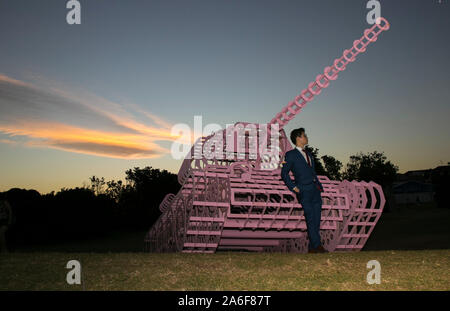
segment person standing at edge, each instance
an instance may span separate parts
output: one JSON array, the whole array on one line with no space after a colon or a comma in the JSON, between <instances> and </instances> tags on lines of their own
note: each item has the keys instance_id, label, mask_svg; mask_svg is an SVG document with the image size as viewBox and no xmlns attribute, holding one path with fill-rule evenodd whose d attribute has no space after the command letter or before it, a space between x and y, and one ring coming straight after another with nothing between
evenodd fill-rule
<instances>
[{"instance_id":1,"label":"person standing at edge","mask_svg":"<svg viewBox=\"0 0 450 311\"><path fill-rule=\"evenodd\" d=\"M281 177L288 188L296 194L298 202L302 205L306 222L309 241L308 253L324 253L329 252L321 246L320 234L320 228L322 205L322 199L320 193L324 191L322 185L318 179L315 171L314 160L310 152L303 148L308 144L308 139L304 128L293 129L290 135L291 142L297 146L286 153L281 172ZM295 179L295 183L290 179L289 172L292 170Z\"/></svg>"}]
</instances>

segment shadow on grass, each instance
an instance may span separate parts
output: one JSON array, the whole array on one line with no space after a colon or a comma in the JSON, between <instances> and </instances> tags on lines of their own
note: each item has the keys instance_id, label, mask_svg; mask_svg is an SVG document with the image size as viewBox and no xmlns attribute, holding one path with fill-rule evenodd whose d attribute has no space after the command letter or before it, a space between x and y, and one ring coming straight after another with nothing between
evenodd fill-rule
<instances>
[{"instance_id":1,"label":"shadow on grass","mask_svg":"<svg viewBox=\"0 0 450 311\"><path fill-rule=\"evenodd\" d=\"M437 208L434 203L428 203L426 204L400 205L393 211L382 214L370 237L369 237L363 250L410 250L433 249L450 249L450 208Z\"/></svg>"}]
</instances>

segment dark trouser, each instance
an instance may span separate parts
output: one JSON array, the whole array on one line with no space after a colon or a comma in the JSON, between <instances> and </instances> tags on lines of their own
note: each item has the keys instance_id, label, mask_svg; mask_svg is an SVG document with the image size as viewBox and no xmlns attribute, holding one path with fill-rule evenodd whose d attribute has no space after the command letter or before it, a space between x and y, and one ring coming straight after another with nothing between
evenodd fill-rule
<instances>
[{"instance_id":1,"label":"dark trouser","mask_svg":"<svg viewBox=\"0 0 450 311\"><path fill-rule=\"evenodd\" d=\"M309 241L309 249L315 248L321 245L320 234L320 228L322 205L322 200L320 192L315 183L311 184L312 185L305 186L300 189L300 193L296 193L298 202L302 205L306 222Z\"/></svg>"}]
</instances>

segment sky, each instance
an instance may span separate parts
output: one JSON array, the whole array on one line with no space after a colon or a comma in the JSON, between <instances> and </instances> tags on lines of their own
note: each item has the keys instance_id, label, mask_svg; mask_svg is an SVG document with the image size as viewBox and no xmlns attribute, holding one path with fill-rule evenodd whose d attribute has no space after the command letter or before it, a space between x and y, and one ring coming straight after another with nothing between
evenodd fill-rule
<instances>
[{"instance_id":1,"label":"sky","mask_svg":"<svg viewBox=\"0 0 450 311\"><path fill-rule=\"evenodd\" d=\"M149 166L178 173L182 160L172 158L169 148L177 138L171 132L172 126L181 123L194 127L194 116L202 115L202 125L216 123L222 127L239 121L267 123L303 90L319 74L370 27L366 20L367 10L365 0L309 0L305 1L225 0L81 0L81 25L68 25L66 0L0 0L0 186L0 192L15 187L34 189L45 193L65 187L82 186L93 175L113 179L124 179L126 169ZM319 156L330 155L346 164L352 154L380 151L403 172L410 170L433 168L450 162L449 82L450 10L448 0L385 0L381 2L381 15L388 20L391 26L333 81L284 128L287 134L295 128L305 127L311 147L319 148Z\"/></svg>"}]
</instances>

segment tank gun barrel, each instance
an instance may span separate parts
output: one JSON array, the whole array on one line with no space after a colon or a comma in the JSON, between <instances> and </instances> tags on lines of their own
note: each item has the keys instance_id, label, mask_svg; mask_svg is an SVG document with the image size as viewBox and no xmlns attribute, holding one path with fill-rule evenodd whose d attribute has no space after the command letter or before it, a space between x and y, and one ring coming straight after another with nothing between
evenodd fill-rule
<instances>
[{"instance_id":1,"label":"tank gun barrel","mask_svg":"<svg viewBox=\"0 0 450 311\"><path fill-rule=\"evenodd\" d=\"M371 43L376 41L381 32L386 31L391 27L385 18L381 17L372 27L365 30L363 36L358 40L354 41L352 48L344 51L342 56L334 61L333 65L325 68L323 74L319 74L314 81L309 84L307 88L302 91L298 96L285 107L271 120L269 124L278 124L280 130L301 111L301 109L325 88L329 86L331 80L337 80L338 73L345 70L348 63L354 62L357 55L366 51L366 47Z\"/></svg>"}]
</instances>

